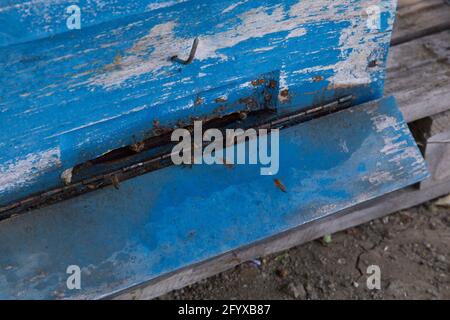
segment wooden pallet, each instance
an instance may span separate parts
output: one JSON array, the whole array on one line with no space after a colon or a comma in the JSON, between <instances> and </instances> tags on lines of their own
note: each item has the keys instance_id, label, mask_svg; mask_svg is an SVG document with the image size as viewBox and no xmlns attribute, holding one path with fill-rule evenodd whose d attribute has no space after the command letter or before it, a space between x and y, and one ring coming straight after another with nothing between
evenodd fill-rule
<instances>
[{"instance_id":1,"label":"wooden pallet","mask_svg":"<svg viewBox=\"0 0 450 320\"><path fill-rule=\"evenodd\" d=\"M413 131L417 142L427 160L429 167L431 178L424 181L420 184L421 189L426 189L450 180L450 109L448 111L427 117L414 122L411 125Z\"/></svg>"},{"instance_id":2,"label":"wooden pallet","mask_svg":"<svg viewBox=\"0 0 450 320\"><path fill-rule=\"evenodd\" d=\"M446 111L450 109L450 6L443 0L399 0L398 16L388 67L386 95L395 95L408 122L415 122L414 128L421 121L432 123L426 133L428 137L421 142L433 176L430 180L423 183L421 188L413 187L395 192L373 201L368 202L335 215L300 227L290 231L198 264L190 266L159 278L114 297L118 299L150 299L191 284L234 267L243 262L259 257L288 249L323 236L347 229L404 209L411 207L450 193L450 178L437 170L450 170L450 143L446 143L450 138L450 125ZM438 144L436 139L444 141Z\"/></svg>"}]
</instances>

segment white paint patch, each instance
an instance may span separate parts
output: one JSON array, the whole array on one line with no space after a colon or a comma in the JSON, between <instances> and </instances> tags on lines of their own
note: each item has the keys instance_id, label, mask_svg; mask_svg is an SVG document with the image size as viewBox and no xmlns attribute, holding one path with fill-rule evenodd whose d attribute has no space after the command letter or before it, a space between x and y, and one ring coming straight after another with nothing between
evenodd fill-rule
<instances>
[{"instance_id":1,"label":"white paint patch","mask_svg":"<svg viewBox=\"0 0 450 320\"><path fill-rule=\"evenodd\" d=\"M288 101L289 101L289 96L283 96L282 94L283 90L288 90L288 87L287 74L285 70L285 65L283 64L280 71L279 86L280 90L279 88L278 100L280 103L284 103Z\"/></svg>"},{"instance_id":2,"label":"white paint patch","mask_svg":"<svg viewBox=\"0 0 450 320\"><path fill-rule=\"evenodd\" d=\"M370 33L366 28L366 23L364 15L364 7L372 5L383 5L381 12L392 11L395 1L379 0L372 0L355 2L351 0L331 1L324 0L308 1L301 0L287 9L281 4L273 6L255 8L230 19L211 29L217 29L221 26L233 26L213 34L200 36L200 41L197 52L196 60L216 59L225 62L228 58L222 49L231 48L245 41L281 32L288 32L286 39L305 36L308 31L304 28L307 24L336 21L348 21L349 25L342 33L339 40L340 61L332 65L314 67L318 70L333 70L334 76L329 79L331 86L351 86L371 83L370 76L375 69L383 66L375 66L372 70L368 70L369 59L375 58L374 51L380 47L379 43L388 41L389 33ZM182 28L181 22L176 20L157 25L151 29L149 33L138 41L126 52L117 67L102 74L96 75L89 80L90 84L108 89L121 85L129 79L150 73L156 77L171 73L162 69L173 65L169 58L175 55L187 57L194 39L181 38L177 35L176 28ZM240 3L236 3L224 10L233 10ZM269 42L262 49L271 47ZM380 57L385 53L379 52Z\"/></svg>"},{"instance_id":3,"label":"white paint patch","mask_svg":"<svg viewBox=\"0 0 450 320\"><path fill-rule=\"evenodd\" d=\"M394 177L393 177L391 172L385 171L383 171L379 172L375 172L368 176L362 178L365 180L369 182L371 184L376 186L381 185L388 182L393 181L394 181Z\"/></svg>"},{"instance_id":4,"label":"white paint patch","mask_svg":"<svg viewBox=\"0 0 450 320\"><path fill-rule=\"evenodd\" d=\"M55 148L38 153L27 154L24 158L11 160L5 163L0 165L0 194L7 191L17 190L33 182L38 177L44 173L53 170L61 165L61 157L59 148Z\"/></svg>"},{"instance_id":5,"label":"white paint patch","mask_svg":"<svg viewBox=\"0 0 450 320\"><path fill-rule=\"evenodd\" d=\"M345 140L341 139L340 138L339 145L342 151L345 151L343 152L348 153L349 151L349 147L348 149L347 142Z\"/></svg>"},{"instance_id":6,"label":"white paint patch","mask_svg":"<svg viewBox=\"0 0 450 320\"><path fill-rule=\"evenodd\" d=\"M63 172L61 175L61 179L65 185L70 185L72 180L73 174L73 168L69 168L64 171Z\"/></svg>"},{"instance_id":7,"label":"white paint patch","mask_svg":"<svg viewBox=\"0 0 450 320\"><path fill-rule=\"evenodd\" d=\"M372 118L374 125L378 132L381 132L388 129L394 129L394 133L384 137L384 147L379 151L384 155L388 156L389 162L393 162L400 167L405 160L412 159L412 165L411 174L424 174L427 170L424 164L423 158L418 148L414 146L409 145L407 140L402 138L411 134L408 127L405 123L399 123L395 118L383 115L380 116Z\"/></svg>"},{"instance_id":8,"label":"white paint patch","mask_svg":"<svg viewBox=\"0 0 450 320\"><path fill-rule=\"evenodd\" d=\"M369 64L372 60L381 63L380 59L385 55L380 48L380 43L389 43L391 34L389 32L381 33L367 30L367 18L364 11L366 7L375 6L385 6L380 8L381 12L395 12L396 1L387 1L371 0L369 1L364 1L364 7L354 6L350 5L353 10L353 18L349 20L351 24L341 35L339 43L341 52L341 60L332 67L336 75L329 79L331 87L349 87L363 85L367 85L372 82L371 75L374 71L384 67L380 65L373 66L369 71ZM393 23L393 15L389 23Z\"/></svg>"},{"instance_id":9,"label":"white paint patch","mask_svg":"<svg viewBox=\"0 0 450 320\"><path fill-rule=\"evenodd\" d=\"M118 69L96 76L90 80L92 84L109 88L121 85L126 80L148 73L152 73L157 77L160 73L162 68L174 65L168 58L175 55L188 55L194 39L183 39L176 36L175 29L179 22L169 21L152 28L148 35L143 37L131 48L125 53L125 57L121 60ZM279 5L269 14L271 8L261 7L250 10L238 16L239 24L228 30L210 35L201 36L197 51L196 60L204 60L214 58L221 60L227 60L227 56L219 52L220 50L233 47L242 42L254 38L260 38L274 33L297 30L292 33L291 38L298 32L298 25L305 22L305 11L301 8L292 7L290 11L286 12L281 5ZM228 21L229 24L237 19L233 17L233 21ZM304 31L298 34L304 35ZM147 55L148 51L152 53Z\"/></svg>"},{"instance_id":10,"label":"white paint patch","mask_svg":"<svg viewBox=\"0 0 450 320\"><path fill-rule=\"evenodd\" d=\"M385 137L384 139L385 145L381 151L381 153L385 154L386 155L391 155L400 152L406 145L407 147L407 141L403 140L399 141L400 135L392 137Z\"/></svg>"},{"instance_id":11,"label":"white paint patch","mask_svg":"<svg viewBox=\"0 0 450 320\"><path fill-rule=\"evenodd\" d=\"M268 47L258 48L253 50L253 52L257 52L255 53L261 52L265 52L270 51L276 48L275 46L270 46Z\"/></svg>"},{"instance_id":12,"label":"white paint patch","mask_svg":"<svg viewBox=\"0 0 450 320\"><path fill-rule=\"evenodd\" d=\"M293 38L297 38L303 36L307 34L307 30L303 28L298 28L291 31L286 38L288 39Z\"/></svg>"},{"instance_id":13,"label":"white paint patch","mask_svg":"<svg viewBox=\"0 0 450 320\"><path fill-rule=\"evenodd\" d=\"M231 5L222 11L222 13L227 13L234 10L234 9L243 4L249 1L247 0L243 0L245 1L240 1L236 3Z\"/></svg>"},{"instance_id":14,"label":"white paint patch","mask_svg":"<svg viewBox=\"0 0 450 320\"><path fill-rule=\"evenodd\" d=\"M398 122L396 118L385 115L381 115L374 117L371 119L373 122L377 131L377 132L381 132L385 130L390 128L397 131L401 129L402 125Z\"/></svg>"},{"instance_id":15,"label":"white paint patch","mask_svg":"<svg viewBox=\"0 0 450 320\"><path fill-rule=\"evenodd\" d=\"M148 5L147 4L146 11L150 11L163 8L169 7L179 3L185 2L187 0L173 0L169 1L155 3L152 3Z\"/></svg>"}]
</instances>

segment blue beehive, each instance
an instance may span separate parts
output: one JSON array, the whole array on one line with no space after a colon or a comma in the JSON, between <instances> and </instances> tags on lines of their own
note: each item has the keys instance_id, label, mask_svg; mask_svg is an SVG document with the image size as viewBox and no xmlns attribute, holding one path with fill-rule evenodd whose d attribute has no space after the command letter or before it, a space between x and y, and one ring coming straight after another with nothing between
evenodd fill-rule
<instances>
[{"instance_id":1,"label":"blue beehive","mask_svg":"<svg viewBox=\"0 0 450 320\"><path fill-rule=\"evenodd\" d=\"M395 13L396 0L310 0L212 1L200 0L78 1L76 7L52 0L35 3L18 0L0 5L0 71L0 213L3 218L37 207L27 214L0 223L0 266L0 288L0 298L103 297L177 269L292 228L422 180L428 175L423 160L393 99L382 99L386 61ZM261 114L271 121L317 110L328 112L348 109L295 125L291 125L280 133L280 169L275 178L260 175L259 168L249 165L235 167L202 165L189 168L172 166L158 170L136 170L161 151L160 147L140 148L177 128L191 126L195 120L243 122L243 115ZM70 291L65 287L66 267L75 263L86 273L82 291ZM30 283L41 272L52 275ZM24 227L34 231L22 233Z\"/></svg>"}]
</instances>

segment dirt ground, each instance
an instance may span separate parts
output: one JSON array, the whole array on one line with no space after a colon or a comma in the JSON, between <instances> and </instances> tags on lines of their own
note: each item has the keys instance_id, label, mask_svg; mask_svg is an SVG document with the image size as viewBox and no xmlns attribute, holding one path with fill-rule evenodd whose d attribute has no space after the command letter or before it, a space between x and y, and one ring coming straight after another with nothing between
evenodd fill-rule
<instances>
[{"instance_id":1,"label":"dirt ground","mask_svg":"<svg viewBox=\"0 0 450 320\"><path fill-rule=\"evenodd\" d=\"M353 299L450 299L450 206L439 206L433 201L422 206L400 212L395 214L343 232L297 247L285 252L248 262L233 269L191 286L165 295L160 299ZM370 264L380 266L381 276L381 290L368 290L367 285L367 268Z\"/></svg>"}]
</instances>

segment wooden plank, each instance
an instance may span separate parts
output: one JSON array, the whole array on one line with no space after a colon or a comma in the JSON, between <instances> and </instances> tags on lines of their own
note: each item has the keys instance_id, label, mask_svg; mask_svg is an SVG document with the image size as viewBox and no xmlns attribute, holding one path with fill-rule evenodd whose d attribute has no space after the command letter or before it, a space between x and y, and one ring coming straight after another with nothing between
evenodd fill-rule
<instances>
[{"instance_id":1,"label":"wooden plank","mask_svg":"<svg viewBox=\"0 0 450 320\"><path fill-rule=\"evenodd\" d=\"M446 23L450 21L450 9L440 0L400 0L398 21L392 43L398 44L392 48L388 64L388 73L386 87L386 92L396 96L407 121L412 121L439 113L450 108L450 77L448 43L450 43L450 32L446 31L438 33L441 29L447 28ZM258 243L183 269L155 280L124 293L117 295L115 299L151 299L173 290L178 289L229 269L245 261L284 250L321 237L325 234L334 233L419 204L450 193L450 182L430 185L427 189L410 188L392 193L381 198L358 206L334 216L320 220Z\"/></svg>"},{"instance_id":2,"label":"wooden plank","mask_svg":"<svg viewBox=\"0 0 450 320\"><path fill-rule=\"evenodd\" d=\"M411 124L412 129L426 159L430 169L431 177L420 184L422 188L426 189L436 184L442 183L450 180L450 110L445 112L419 120Z\"/></svg>"},{"instance_id":3,"label":"wooden plank","mask_svg":"<svg viewBox=\"0 0 450 320\"><path fill-rule=\"evenodd\" d=\"M435 115L431 117L432 123L432 125L430 129L430 135L431 137L450 131L450 110L447 111L436 115Z\"/></svg>"},{"instance_id":4,"label":"wooden plank","mask_svg":"<svg viewBox=\"0 0 450 320\"><path fill-rule=\"evenodd\" d=\"M450 6L443 0L399 0L398 5L397 17L394 29L392 42L393 46L390 52L388 61L385 94L395 96L402 111L407 121L410 122L430 116L450 109L450 53L448 44L450 43Z\"/></svg>"},{"instance_id":5,"label":"wooden plank","mask_svg":"<svg viewBox=\"0 0 450 320\"><path fill-rule=\"evenodd\" d=\"M242 111L253 111L246 102L249 97L259 105L266 107L265 94L255 94L253 83L271 73L277 89L272 96L279 99L278 110L285 113L333 101L336 97L347 95L350 87L352 95L361 102L381 97L386 49L390 41L396 0L374 0L370 3L380 7L382 19L379 30L372 32L367 27L367 20L361 11L368 2L363 0L291 0L284 3L272 0L237 2L232 0L197 0L163 8L155 15L138 15L71 33L0 48L0 122L9 129L0 131L0 205L5 205L50 189L63 187L61 176L74 167L101 156L110 151L131 145L158 134L161 129L170 130L182 126L192 125L193 119L208 119ZM187 57L195 36L201 40L194 62L186 67L170 60L174 56ZM0 10L0 20L10 18L9 12ZM12 25L22 31L24 27L18 19ZM48 11L40 11L33 20L45 17ZM226 96L227 103L220 100Z\"/></svg>"},{"instance_id":6,"label":"wooden plank","mask_svg":"<svg viewBox=\"0 0 450 320\"><path fill-rule=\"evenodd\" d=\"M407 121L410 122L436 114L450 109L450 48L448 44L450 43L450 30L414 40L391 48L388 63L385 95L394 95L397 99L399 105Z\"/></svg>"},{"instance_id":7,"label":"wooden plank","mask_svg":"<svg viewBox=\"0 0 450 320\"><path fill-rule=\"evenodd\" d=\"M410 41L414 39L442 31L450 28L450 6L443 0L429 0L425 1L419 0L400 0L397 13L397 19L391 44L396 45Z\"/></svg>"},{"instance_id":8,"label":"wooden plank","mask_svg":"<svg viewBox=\"0 0 450 320\"><path fill-rule=\"evenodd\" d=\"M0 225L0 265L13 267L0 273L0 298L18 297L26 299L63 297L69 299L100 298L161 276L173 271L245 246L330 215L363 202L420 182L428 176L425 164L393 99L387 98L351 108L280 130L278 145L280 163L275 166L240 165L229 168L223 165L173 166L121 182L118 189L110 187L38 209L33 212L2 221ZM83 282L83 291L67 290L65 283L67 279L66 267L74 263L78 264L87 277ZM276 175L272 177L263 176L265 169L271 169ZM53 276L35 279L43 271ZM33 257L29 263L23 263L23 256ZM232 146L233 153L238 156L238 146ZM45 260L35 257L45 251ZM245 149L256 149L248 142ZM1 281L15 277L13 281ZM281 182L286 188L279 188Z\"/></svg>"},{"instance_id":9,"label":"wooden plank","mask_svg":"<svg viewBox=\"0 0 450 320\"><path fill-rule=\"evenodd\" d=\"M431 185L437 183L441 183L445 181L450 181L450 130L433 136L429 139L427 143L425 157L427 162L431 169L431 178L428 179L421 184L422 188L427 188Z\"/></svg>"},{"instance_id":10,"label":"wooden plank","mask_svg":"<svg viewBox=\"0 0 450 320\"><path fill-rule=\"evenodd\" d=\"M335 216L320 220L241 249L230 252L221 256L178 271L155 280L129 291L115 296L114 299L151 299L157 297L173 290L181 288L227 270L252 259L285 250L319 238L326 234L332 234L356 226L401 210L409 208L433 199L450 193L450 183L444 183L423 191L413 187L390 194L378 199L359 206Z\"/></svg>"}]
</instances>

